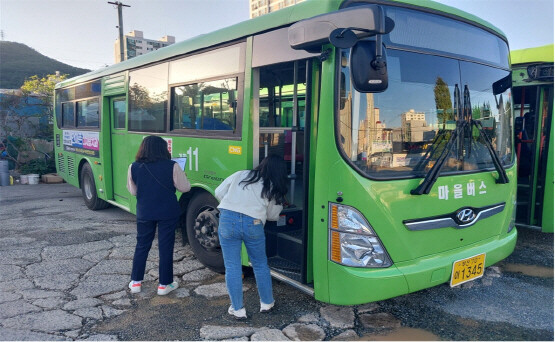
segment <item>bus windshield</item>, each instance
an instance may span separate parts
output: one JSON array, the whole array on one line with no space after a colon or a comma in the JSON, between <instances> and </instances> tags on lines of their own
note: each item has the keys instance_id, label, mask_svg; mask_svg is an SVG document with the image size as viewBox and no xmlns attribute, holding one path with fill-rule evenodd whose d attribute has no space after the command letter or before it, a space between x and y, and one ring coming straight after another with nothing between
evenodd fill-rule
<instances>
[{"instance_id":1,"label":"bus windshield","mask_svg":"<svg viewBox=\"0 0 555 342\"><path fill-rule=\"evenodd\" d=\"M470 101L466 104L473 120L479 121L481 125L470 126L451 149L441 172L470 172L494 168L494 162L488 150L488 139L504 167L512 164L512 114L510 89L495 95L492 88L493 83L509 75L509 68L499 68L503 53L489 54L489 66L483 63L487 56L468 56L462 61L459 51L453 52L448 44L444 53L431 52L430 47L435 51L440 48L438 43L419 42L420 46L410 48L393 44L390 37L384 39L386 45L389 82L389 88L384 93L359 93L351 86L349 64L350 50L342 50L340 59L339 90L337 123L338 143L346 158L360 173L372 178L422 177L431 169L440 156L456 127L456 120L463 110L463 98L466 93ZM490 51L499 51L500 39L482 30L485 38L480 41L491 41L497 45ZM435 15L419 13L420 17L426 17L438 27ZM409 26L397 25L390 35L398 29L410 34ZM476 28L464 23L456 23L470 27L472 35L476 37ZM481 135L480 128L486 133ZM394 34L400 37L399 31Z\"/></svg>"}]
</instances>

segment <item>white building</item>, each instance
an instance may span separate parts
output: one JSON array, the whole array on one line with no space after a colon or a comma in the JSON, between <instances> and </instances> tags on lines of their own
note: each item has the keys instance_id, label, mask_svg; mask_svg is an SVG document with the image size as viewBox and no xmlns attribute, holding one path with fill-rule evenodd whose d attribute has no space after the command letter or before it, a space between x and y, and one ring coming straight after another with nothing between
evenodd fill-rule
<instances>
[{"instance_id":1,"label":"white building","mask_svg":"<svg viewBox=\"0 0 555 342\"><path fill-rule=\"evenodd\" d=\"M281 9L301 2L305 0L250 0L250 6L249 8L250 18L254 18L271 12L274 12Z\"/></svg>"},{"instance_id":2,"label":"white building","mask_svg":"<svg viewBox=\"0 0 555 342\"><path fill-rule=\"evenodd\" d=\"M166 35L159 40L145 39L142 31L134 30L123 36L124 42L124 59L126 60L158 49L175 43L175 37ZM118 37L115 43L114 49L115 63L121 62L120 53L120 41Z\"/></svg>"},{"instance_id":3,"label":"white building","mask_svg":"<svg viewBox=\"0 0 555 342\"><path fill-rule=\"evenodd\" d=\"M425 113L423 112L415 112L415 110L414 109L410 109L409 111L402 114L402 120L403 122L412 121L425 121Z\"/></svg>"},{"instance_id":4,"label":"white building","mask_svg":"<svg viewBox=\"0 0 555 342\"><path fill-rule=\"evenodd\" d=\"M417 112L413 109L401 114L401 119L402 141L411 143L416 142L422 142L431 140L434 136L435 132L433 128L429 127L425 119L425 112Z\"/></svg>"}]
</instances>

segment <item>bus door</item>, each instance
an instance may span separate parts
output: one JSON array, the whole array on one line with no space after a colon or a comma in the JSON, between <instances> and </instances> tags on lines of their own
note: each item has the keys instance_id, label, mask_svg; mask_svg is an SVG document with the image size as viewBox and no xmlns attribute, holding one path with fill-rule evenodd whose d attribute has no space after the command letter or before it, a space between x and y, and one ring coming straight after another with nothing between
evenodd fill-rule
<instances>
[{"instance_id":1,"label":"bus door","mask_svg":"<svg viewBox=\"0 0 555 342\"><path fill-rule=\"evenodd\" d=\"M129 151L129 144L126 137L127 128L126 126L127 122L126 117L127 102L125 97L113 97L109 99L110 105L111 135L112 174L113 186L113 201L128 209L130 205L130 195L126 187L127 181L127 173L129 164L133 161L132 158L137 152Z\"/></svg>"},{"instance_id":2,"label":"bus door","mask_svg":"<svg viewBox=\"0 0 555 342\"><path fill-rule=\"evenodd\" d=\"M257 166L263 158L271 154L280 155L287 165L289 182L287 202L277 222L267 222L265 227L268 261L271 269L276 272L300 283L307 283L306 267L307 243L306 212L307 202L307 179L306 175L307 147L307 138L305 130L309 110L306 97L310 93L307 81L307 70L311 70L311 63L308 59L275 64L253 69L255 95L255 124L253 165Z\"/></svg>"},{"instance_id":3,"label":"bus door","mask_svg":"<svg viewBox=\"0 0 555 342\"><path fill-rule=\"evenodd\" d=\"M516 146L518 170L517 212L516 221L519 226L541 229L548 232L553 230L552 216L543 217L551 211L553 200L553 185L546 181L553 172L552 165L548 163L549 154L553 152L551 144L553 107L553 85L548 85L530 86L514 88L514 96L515 112L517 116L515 126Z\"/></svg>"}]
</instances>

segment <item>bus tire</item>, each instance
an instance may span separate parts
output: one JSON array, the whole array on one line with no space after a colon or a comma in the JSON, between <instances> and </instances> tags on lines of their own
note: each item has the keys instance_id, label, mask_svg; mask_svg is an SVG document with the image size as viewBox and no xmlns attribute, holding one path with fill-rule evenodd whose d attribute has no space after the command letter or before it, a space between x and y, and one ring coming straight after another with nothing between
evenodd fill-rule
<instances>
[{"instance_id":1,"label":"bus tire","mask_svg":"<svg viewBox=\"0 0 555 342\"><path fill-rule=\"evenodd\" d=\"M80 182L83 197L86 205L89 209L94 210L99 210L107 208L109 205L109 203L99 198L96 191L96 187L93 173L89 163L84 163L81 173Z\"/></svg>"},{"instance_id":2,"label":"bus tire","mask_svg":"<svg viewBox=\"0 0 555 342\"><path fill-rule=\"evenodd\" d=\"M182 242L182 246L185 246L188 242L187 232L186 223L186 213L183 213L180 217L178 222L177 229L178 232L181 232Z\"/></svg>"},{"instance_id":3,"label":"bus tire","mask_svg":"<svg viewBox=\"0 0 555 342\"><path fill-rule=\"evenodd\" d=\"M188 241L197 259L208 268L218 273L225 274L225 270L222 253L218 237L218 229L219 213L217 209L218 202L210 193L202 192L196 194L189 203L186 216L186 225Z\"/></svg>"}]
</instances>

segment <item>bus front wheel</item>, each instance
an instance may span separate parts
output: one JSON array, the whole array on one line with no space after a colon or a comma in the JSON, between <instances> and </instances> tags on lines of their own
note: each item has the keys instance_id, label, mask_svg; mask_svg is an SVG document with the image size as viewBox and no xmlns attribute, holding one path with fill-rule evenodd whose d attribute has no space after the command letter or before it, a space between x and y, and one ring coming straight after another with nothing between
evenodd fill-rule
<instances>
[{"instance_id":1,"label":"bus front wheel","mask_svg":"<svg viewBox=\"0 0 555 342\"><path fill-rule=\"evenodd\" d=\"M98 210L107 208L109 205L109 203L99 198L96 191L96 187L93 173L90 166L87 162L82 168L81 177L81 188L84 201L87 207L92 210Z\"/></svg>"},{"instance_id":2,"label":"bus front wheel","mask_svg":"<svg viewBox=\"0 0 555 342\"><path fill-rule=\"evenodd\" d=\"M215 272L224 273L225 270L221 248L219 243L218 232L219 213L217 209L218 202L211 194L204 192L195 195L191 200L187 208L186 221L187 235L189 243L197 259L204 265Z\"/></svg>"}]
</instances>

